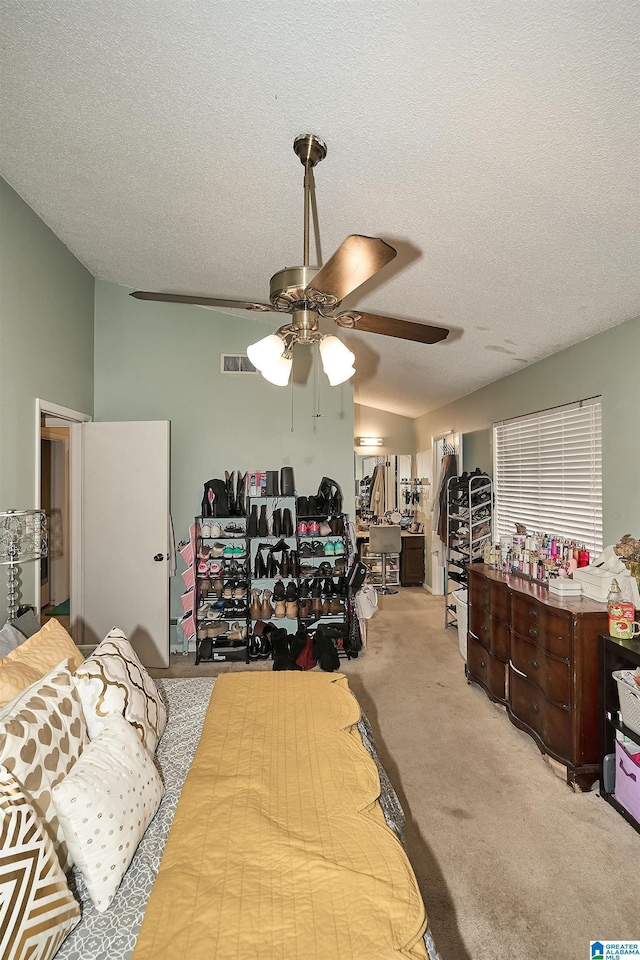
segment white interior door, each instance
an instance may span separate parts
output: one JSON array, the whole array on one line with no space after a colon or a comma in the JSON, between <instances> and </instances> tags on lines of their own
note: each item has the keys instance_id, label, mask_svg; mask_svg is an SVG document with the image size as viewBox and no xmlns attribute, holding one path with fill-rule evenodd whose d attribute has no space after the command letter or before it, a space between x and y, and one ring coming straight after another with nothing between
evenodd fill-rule
<instances>
[{"instance_id":1,"label":"white interior door","mask_svg":"<svg viewBox=\"0 0 640 960\"><path fill-rule=\"evenodd\" d=\"M166 667L169 663L169 526L170 494L169 421L94 423L83 424L82 485L82 596L79 613L83 629L81 643L98 643L114 625L124 631L145 666Z\"/></svg>"}]
</instances>

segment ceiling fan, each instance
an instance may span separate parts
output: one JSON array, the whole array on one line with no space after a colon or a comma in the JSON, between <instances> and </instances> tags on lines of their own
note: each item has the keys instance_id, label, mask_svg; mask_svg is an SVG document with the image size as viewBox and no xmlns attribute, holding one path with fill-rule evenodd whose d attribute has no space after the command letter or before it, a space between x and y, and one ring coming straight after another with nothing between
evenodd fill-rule
<instances>
[{"instance_id":1,"label":"ceiling fan","mask_svg":"<svg viewBox=\"0 0 640 960\"><path fill-rule=\"evenodd\" d=\"M326 264L320 268L309 265L309 234L312 193L314 189L313 169L327 154L326 144L312 133L295 138L293 148L304 167L304 234L303 265L284 268L270 278L270 304L200 296L141 291L130 294L137 299L291 314L292 320L267 337L248 347L248 357L266 379L279 385L287 385L291 370L293 345L319 342L323 366L332 385L343 382L355 373L353 365L355 357L337 337L323 335L318 328L318 317L332 320L339 326L424 343L435 343L447 338L449 329L355 310L334 313L341 301L395 258L398 252L383 240L355 234L348 236Z\"/></svg>"}]
</instances>

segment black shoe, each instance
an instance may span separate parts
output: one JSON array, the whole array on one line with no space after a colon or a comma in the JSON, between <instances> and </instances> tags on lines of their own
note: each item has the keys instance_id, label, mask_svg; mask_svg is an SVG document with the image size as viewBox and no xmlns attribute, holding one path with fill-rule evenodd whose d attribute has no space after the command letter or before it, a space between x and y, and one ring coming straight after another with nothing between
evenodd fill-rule
<instances>
[{"instance_id":1,"label":"black shoe","mask_svg":"<svg viewBox=\"0 0 640 960\"><path fill-rule=\"evenodd\" d=\"M290 581L286 588L286 600L290 602L298 600L298 592L296 582Z\"/></svg>"},{"instance_id":2,"label":"black shoe","mask_svg":"<svg viewBox=\"0 0 640 960\"><path fill-rule=\"evenodd\" d=\"M308 580L304 580L300 585L298 589L298 599L308 599L310 592L310 583Z\"/></svg>"},{"instance_id":3,"label":"black shoe","mask_svg":"<svg viewBox=\"0 0 640 960\"><path fill-rule=\"evenodd\" d=\"M258 535L261 537L265 537L269 536L269 533L267 517L267 508L264 504L260 506L260 513L258 521Z\"/></svg>"},{"instance_id":4,"label":"black shoe","mask_svg":"<svg viewBox=\"0 0 640 960\"><path fill-rule=\"evenodd\" d=\"M294 534L293 524L291 510L288 508L284 508L282 516L282 535L285 537L292 537Z\"/></svg>"},{"instance_id":5,"label":"black shoe","mask_svg":"<svg viewBox=\"0 0 640 960\"><path fill-rule=\"evenodd\" d=\"M262 554L260 548L256 553L254 565L254 579L262 579L267 576L267 572L265 563L264 558Z\"/></svg>"},{"instance_id":6,"label":"black shoe","mask_svg":"<svg viewBox=\"0 0 640 960\"><path fill-rule=\"evenodd\" d=\"M267 555L266 564L266 578L273 578L277 576L279 572L279 567L276 561L272 551L269 551Z\"/></svg>"},{"instance_id":7,"label":"black shoe","mask_svg":"<svg viewBox=\"0 0 640 960\"><path fill-rule=\"evenodd\" d=\"M282 550L282 560L280 566L280 572L282 577L286 579L291 576L290 561L290 554L288 550Z\"/></svg>"},{"instance_id":8,"label":"black shoe","mask_svg":"<svg viewBox=\"0 0 640 960\"><path fill-rule=\"evenodd\" d=\"M274 509L272 517L272 535L275 537L282 537L282 511L278 508L279 509Z\"/></svg>"},{"instance_id":9,"label":"black shoe","mask_svg":"<svg viewBox=\"0 0 640 960\"><path fill-rule=\"evenodd\" d=\"M323 577L331 576L333 572L332 565L327 561L325 561L319 565L317 570L318 576Z\"/></svg>"},{"instance_id":10,"label":"black shoe","mask_svg":"<svg viewBox=\"0 0 640 960\"><path fill-rule=\"evenodd\" d=\"M278 580L274 585L273 592L273 600L275 601L284 600L286 597L288 600L288 586L285 592L285 587L282 580Z\"/></svg>"},{"instance_id":11,"label":"black shoe","mask_svg":"<svg viewBox=\"0 0 640 960\"><path fill-rule=\"evenodd\" d=\"M331 578L326 578L324 582L323 589L323 595L330 598L335 594L336 588Z\"/></svg>"},{"instance_id":12,"label":"black shoe","mask_svg":"<svg viewBox=\"0 0 640 960\"><path fill-rule=\"evenodd\" d=\"M246 516L246 502L245 498L246 486L246 473L242 474L238 471L237 479L236 502L236 508L239 516Z\"/></svg>"},{"instance_id":13,"label":"black shoe","mask_svg":"<svg viewBox=\"0 0 640 960\"><path fill-rule=\"evenodd\" d=\"M247 523L247 537L258 537L258 514L257 505L254 504L251 508L251 511Z\"/></svg>"}]
</instances>

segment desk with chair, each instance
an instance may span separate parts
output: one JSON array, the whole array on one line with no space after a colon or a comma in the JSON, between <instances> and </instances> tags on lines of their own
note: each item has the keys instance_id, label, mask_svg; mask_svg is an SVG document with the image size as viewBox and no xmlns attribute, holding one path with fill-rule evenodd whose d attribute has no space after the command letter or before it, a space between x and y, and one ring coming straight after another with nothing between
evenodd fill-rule
<instances>
[{"instance_id":1,"label":"desk with chair","mask_svg":"<svg viewBox=\"0 0 640 960\"><path fill-rule=\"evenodd\" d=\"M399 552L399 561L391 559L385 563L387 582L405 587L412 586L421 586L425 579L425 539L424 534L414 534L401 530L401 546ZM369 544L371 530L389 529L389 525L371 525L370 529L357 531L356 535L360 557L367 562L367 554L382 551L374 551ZM376 572L382 572L379 563L375 563L374 580L378 579Z\"/></svg>"}]
</instances>

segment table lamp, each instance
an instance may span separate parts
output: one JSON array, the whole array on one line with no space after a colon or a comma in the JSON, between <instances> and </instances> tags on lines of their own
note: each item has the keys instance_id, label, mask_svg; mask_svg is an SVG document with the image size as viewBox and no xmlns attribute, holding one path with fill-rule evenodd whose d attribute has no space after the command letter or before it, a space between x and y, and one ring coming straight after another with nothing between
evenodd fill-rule
<instances>
[{"instance_id":1,"label":"table lamp","mask_svg":"<svg viewBox=\"0 0 640 960\"><path fill-rule=\"evenodd\" d=\"M39 559L47 555L47 540L46 513L42 510L29 510L23 511L9 510L0 513L0 564L9 565L7 588L7 621L11 622L16 619L18 594L17 587L17 568L20 564Z\"/></svg>"}]
</instances>

